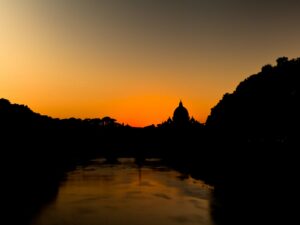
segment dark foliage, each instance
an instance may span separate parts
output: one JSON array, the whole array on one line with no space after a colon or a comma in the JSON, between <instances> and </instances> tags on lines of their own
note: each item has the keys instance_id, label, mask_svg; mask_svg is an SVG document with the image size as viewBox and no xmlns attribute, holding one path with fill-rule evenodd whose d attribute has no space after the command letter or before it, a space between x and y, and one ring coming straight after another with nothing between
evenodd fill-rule
<instances>
[{"instance_id":1,"label":"dark foliage","mask_svg":"<svg viewBox=\"0 0 300 225\"><path fill-rule=\"evenodd\" d=\"M26 106L14 104L5 99L0 99L0 152L3 175L2 180L7 189L3 204L7 205L5 215L10 216L11 224L23 224L46 203L55 197L59 183L63 179L64 173L80 163L95 157L105 157L112 163L119 157L135 157L139 166L146 157L161 157L169 165L185 173L204 180L216 186L211 207L213 217L217 224L268 224L284 219L281 223L286 224L286 216L291 210L291 201L297 192L293 190L299 169L298 145L299 135L299 93L300 59L289 60L284 56L277 60L277 66L265 65L259 73L241 82L232 94L225 94L222 100L213 108L205 126L189 116L188 112L181 103L171 118L156 127L154 125L143 128L135 128L118 124L114 119L107 117L100 119L55 119L35 113Z\"/></svg>"},{"instance_id":2,"label":"dark foliage","mask_svg":"<svg viewBox=\"0 0 300 225\"><path fill-rule=\"evenodd\" d=\"M299 126L299 107L300 101L299 97L300 75L300 58L289 60L285 57L277 59L277 66L267 65L263 67L260 73L251 76L239 84L235 91L231 94L225 94L222 100L212 109L211 114L208 118L206 123L207 127L217 130L224 134L229 132L232 137L241 139L250 142L276 142L280 143L295 140L295 131Z\"/></svg>"},{"instance_id":3,"label":"dark foliage","mask_svg":"<svg viewBox=\"0 0 300 225\"><path fill-rule=\"evenodd\" d=\"M294 215L293 199L298 194L297 187L297 179L299 168L299 158L298 154L299 144L299 118L300 58L289 60L285 57L277 59L277 66L265 65L258 74L251 76L239 84L235 91L231 94L225 94L223 98L212 110L205 125L210 134L210 141L208 145L211 149L212 154L209 160L209 165L215 165L205 173L215 185L216 189L214 194L215 200L212 206L212 212L217 224L264 224L279 223L286 224L298 218Z\"/></svg>"}]
</instances>

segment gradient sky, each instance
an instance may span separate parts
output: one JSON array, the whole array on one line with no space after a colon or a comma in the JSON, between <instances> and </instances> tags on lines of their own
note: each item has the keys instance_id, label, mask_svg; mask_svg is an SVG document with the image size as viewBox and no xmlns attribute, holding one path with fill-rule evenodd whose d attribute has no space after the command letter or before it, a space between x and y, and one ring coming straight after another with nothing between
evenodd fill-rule
<instances>
[{"instance_id":1,"label":"gradient sky","mask_svg":"<svg viewBox=\"0 0 300 225\"><path fill-rule=\"evenodd\" d=\"M238 83L250 75L259 72L262 66L269 63L274 64L278 56L300 57L300 1L287 0L283 1L269 0L262 1L210 0L123 0L0 0L0 97L7 98L13 102L26 104L36 112L62 118L72 117L89 118L110 116L122 122L137 126L142 126L160 123L171 116L180 99L196 119L204 122L211 109L226 92L232 92Z\"/></svg>"}]
</instances>

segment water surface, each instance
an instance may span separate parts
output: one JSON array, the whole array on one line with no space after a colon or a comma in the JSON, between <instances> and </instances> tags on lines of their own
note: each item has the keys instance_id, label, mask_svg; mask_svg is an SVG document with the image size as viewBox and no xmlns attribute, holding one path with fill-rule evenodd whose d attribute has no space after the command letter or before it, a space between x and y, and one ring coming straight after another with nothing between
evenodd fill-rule
<instances>
[{"instance_id":1,"label":"water surface","mask_svg":"<svg viewBox=\"0 0 300 225\"><path fill-rule=\"evenodd\" d=\"M158 160L147 160L143 166L137 166L132 159L120 159L118 164L108 164L102 159L93 160L88 166L80 166L74 171L68 173L66 181L62 183L56 200L43 209L32 224L35 225L94 225L98 224L113 225L157 225L191 224L212 225L210 213L210 203L211 187L198 180L193 179L178 172L161 165Z\"/></svg>"}]
</instances>

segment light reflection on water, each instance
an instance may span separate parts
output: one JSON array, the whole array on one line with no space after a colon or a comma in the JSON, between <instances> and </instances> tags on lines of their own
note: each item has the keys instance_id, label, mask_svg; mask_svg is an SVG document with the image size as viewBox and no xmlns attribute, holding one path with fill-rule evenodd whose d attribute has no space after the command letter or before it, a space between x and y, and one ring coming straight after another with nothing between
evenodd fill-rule
<instances>
[{"instance_id":1,"label":"light reflection on water","mask_svg":"<svg viewBox=\"0 0 300 225\"><path fill-rule=\"evenodd\" d=\"M196 224L209 225L214 223L211 221L209 205L210 203L211 188L202 182L183 175L162 165L158 160L150 160L142 167L138 167L132 159L120 159L118 164L106 164L103 159L98 159L91 162L91 164L85 167L79 167L74 171L69 173L65 182L61 185L57 199L43 210L33 223L33 225L92 225L96 224L115 225L121 225L126 224L135 225L140 224L144 225L161 224L167 225L176 224Z\"/></svg>"}]
</instances>

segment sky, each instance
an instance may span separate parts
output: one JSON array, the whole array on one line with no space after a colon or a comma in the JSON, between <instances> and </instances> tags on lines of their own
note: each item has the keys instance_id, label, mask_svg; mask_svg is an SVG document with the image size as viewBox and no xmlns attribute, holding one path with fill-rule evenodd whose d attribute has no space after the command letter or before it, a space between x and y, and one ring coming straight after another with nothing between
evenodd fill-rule
<instances>
[{"instance_id":1,"label":"sky","mask_svg":"<svg viewBox=\"0 0 300 225\"><path fill-rule=\"evenodd\" d=\"M63 118L75 117L82 118L94 118L108 116L115 118L118 122L135 126L144 126L163 122L171 116L180 99L195 119L204 123L212 107L216 105L225 93L234 91L239 82L247 77L260 71L261 67L266 64L275 64L277 58L281 56L296 58L300 56L300 2L295 0L275 1L207 0L45 0L0 0L0 98L6 98L15 103L26 104L34 111L54 117Z\"/></svg>"}]
</instances>

